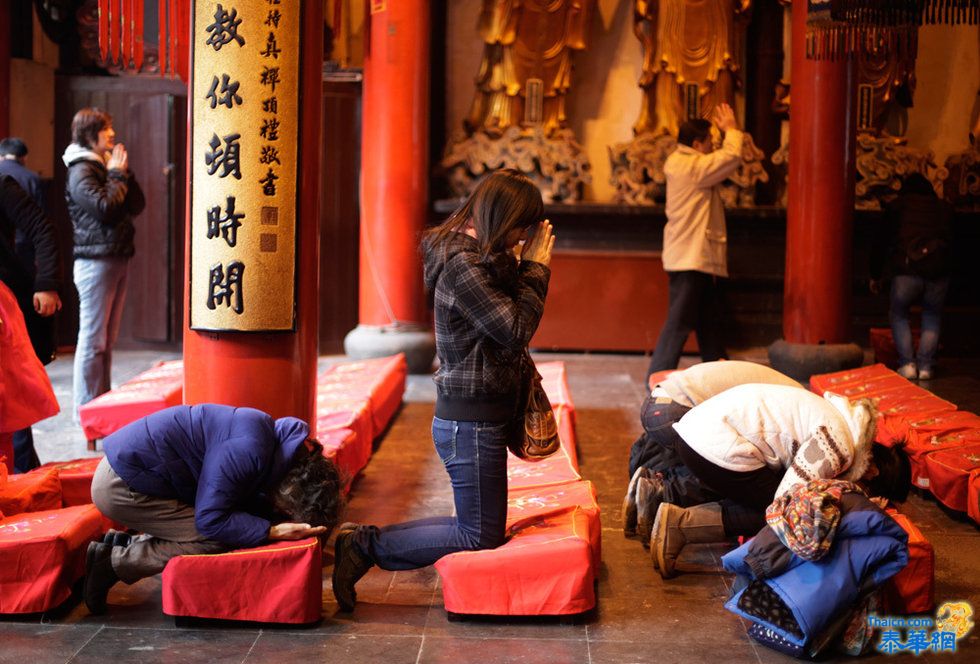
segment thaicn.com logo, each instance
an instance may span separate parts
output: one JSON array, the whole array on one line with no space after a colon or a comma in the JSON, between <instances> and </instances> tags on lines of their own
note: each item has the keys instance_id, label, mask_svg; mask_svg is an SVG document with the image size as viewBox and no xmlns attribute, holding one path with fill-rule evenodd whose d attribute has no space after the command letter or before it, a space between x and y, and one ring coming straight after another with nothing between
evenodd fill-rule
<instances>
[{"instance_id":1,"label":"thaicn.com logo","mask_svg":"<svg viewBox=\"0 0 980 664\"><path fill-rule=\"evenodd\" d=\"M886 654L894 654L906 652L918 655L926 652L939 653L955 653L957 649L957 642L968 634L974 626L972 605L967 601L943 603L937 610L934 618L926 616L904 617L868 615L868 628L881 629L881 636L875 647L877 651Z\"/></svg>"}]
</instances>

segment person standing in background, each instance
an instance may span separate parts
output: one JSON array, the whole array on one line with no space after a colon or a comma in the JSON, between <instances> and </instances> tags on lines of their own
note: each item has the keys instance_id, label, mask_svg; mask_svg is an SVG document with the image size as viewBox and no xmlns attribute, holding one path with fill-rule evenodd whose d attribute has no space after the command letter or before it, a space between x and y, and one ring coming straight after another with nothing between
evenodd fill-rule
<instances>
[{"instance_id":1,"label":"person standing in background","mask_svg":"<svg viewBox=\"0 0 980 664\"><path fill-rule=\"evenodd\" d=\"M73 390L73 420L79 422L78 408L111 388L111 350L118 335L125 298L129 260L135 254L133 217L146 207L143 193L128 166L128 155L123 144L116 144L111 115L97 108L83 108L76 113L71 124L72 140L62 158L68 170L65 196L73 227L74 282L79 293L79 329L74 361Z\"/></svg>"},{"instance_id":2,"label":"person standing in background","mask_svg":"<svg viewBox=\"0 0 980 664\"><path fill-rule=\"evenodd\" d=\"M3 347L0 351L0 380L4 380L0 418L0 429L6 435L12 436L13 466L17 472L25 472L40 465L34 448L30 424L58 412L57 401L29 414L33 405L24 401L53 401L50 383L41 363L49 363L54 351L53 334L43 335L40 331L53 329L45 325L62 306L58 291L61 285L61 262L54 227L50 220L13 178L0 173L0 281L9 288L8 307L15 302L18 311L16 315L8 309L3 321ZM25 262L15 249L15 238L19 232L31 247L31 262ZM37 393L24 386L38 387Z\"/></svg>"},{"instance_id":3,"label":"person standing in background","mask_svg":"<svg viewBox=\"0 0 980 664\"><path fill-rule=\"evenodd\" d=\"M711 134L711 123L703 119L687 120L679 129L677 149L667 158L664 167L666 182L665 226L662 256L663 267L669 278L669 309L647 372L648 376L654 372L676 368L685 342L692 329L696 332L702 360L709 361L727 358L719 322L721 318L719 279L727 278L727 236L724 211L719 185L736 170L741 162L743 134L738 130L733 110L726 104L719 104L713 114L713 121L724 137L721 149L714 152Z\"/></svg>"},{"instance_id":4,"label":"person standing in background","mask_svg":"<svg viewBox=\"0 0 980 664\"><path fill-rule=\"evenodd\" d=\"M889 318L894 341L899 358L898 373L908 380L929 380L933 377L935 357L938 350L942 308L950 282L952 256L952 205L938 197L931 183L921 174L913 173L905 179L898 197L886 206L884 229L873 246L870 291L878 293L885 278L891 277ZM921 334L917 352L914 348L909 318L910 309L916 302L922 305Z\"/></svg>"}]
</instances>

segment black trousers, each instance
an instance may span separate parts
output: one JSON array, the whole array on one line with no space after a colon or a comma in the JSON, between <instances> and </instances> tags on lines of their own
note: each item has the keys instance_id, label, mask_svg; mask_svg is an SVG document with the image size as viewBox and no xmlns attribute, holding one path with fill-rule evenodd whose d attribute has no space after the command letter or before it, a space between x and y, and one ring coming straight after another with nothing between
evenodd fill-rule
<instances>
[{"instance_id":1,"label":"black trousers","mask_svg":"<svg viewBox=\"0 0 980 664\"><path fill-rule=\"evenodd\" d=\"M685 342L691 331L695 331L702 361L712 361L727 358L724 341L720 279L712 275L696 271L668 272L669 286L669 304L667 318L660 332L655 350L648 369L648 375L657 371L676 369Z\"/></svg>"},{"instance_id":2,"label":"black trousers","mask_svg":"<svg viewBox=\"0 0 980 664\"><path fill-rule=\"evenodd\" d=\"M641 465L658 473L663 482L663 501L683 507L688 507L717 500L718 496L702 484L698 478L685 467L677 449L683 442L672 425L681 419L690 409L669 399L658 399L648 396L641 407L641 421L644 432L631 448L628 476L632 476Z\"/></svg>"},{"instance_id":3,"label":"black trousers","mask_svg":"<svg viewBox=\"0 0 980 664\"><path fill-rule=\"evenodd\" d=\"M722 497L721 504L723 525L727 536L754 536L765 526L765 511L774 499L775 493L782 479L782 473L764 466L756 470L744 472L734 471L717 466L700 455L682 439L676 450L690 471L707 487Z\"/></svg>"}]
</instances>

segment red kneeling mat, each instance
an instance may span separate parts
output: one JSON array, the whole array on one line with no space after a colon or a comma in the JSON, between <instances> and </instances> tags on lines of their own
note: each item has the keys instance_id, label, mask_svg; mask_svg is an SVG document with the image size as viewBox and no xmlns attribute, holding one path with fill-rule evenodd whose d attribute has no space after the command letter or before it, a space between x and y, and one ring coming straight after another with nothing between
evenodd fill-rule
<instances>
[{"instance_id":1,"label":"red kneeling mat","mask_svg":"<svg viewBox=\"0 0 980 664\"><path fill-rule=\"evenodd\" d=\"M597 575L601 561L601 534L600 509L597 502L595 489L591 482L583 480L563 484L510 491L508 499L507 525L509 529L515 524L530 518L563 512L572 506L580 508L589 520L589 536L592 553L592 561Z\"/></svg>"},{"instance_id":2,"label":"red kneeling mat","mask_svg":"<svg viewBox=\"0 0 980 664\"><path fill-rule=\"evenodd\" d=\"M338 398L356 399L367 399L372 426L371 436L372 440L382 433L399 408L404 393L407 374L407 364L403 353L387 357L350 362L339 363L324 370L317 378L318 395L332 393Z\"/></svg>"},{"instance_id":3,"label":"red kneeling mat","mask_svg":"<svg viewBox=\"0 0 980 664\"><path fill-rule=\"evenodd\" d=\"M59 605L69 597L72 584L84 575L86 550L89 542L99 538L104 532L101 514L92 504L9 516L0 521L0 614L32 613L46 611Z\"/></svg>"},{"instance_id":4,"label":"red kneeling mat","mask_svg":"<svg viewBox=\"0 0 980 664\"><path fill-rule=\"evenodd\" d=\"M828 391L840 394L841 389L854 384L870 382L882 378L897 376L895 372L881 363L868 366L812 376L809 381L811 390L819 394Z\"/></svg>"},{"instance_id":5,"label":"red kneeling mat","mask_svg":"<svg viewBox=\"0 0 980 664\"><path fill-rule=\"evenodd\" d=\"M912 479L913 483L920 488L929 489L931 485L929 471L926 465L926 458L933 453L970 446L980 445L980 431L974 430L964 430L938 435L933 435L930 439L918 438L911 438L906 445L905 450L910 460Z\"/></svg>"},{"instance_id":6,"label":"red kneeling mat","mask_svg":"<svg viewBox=\"0 0 980 664\"><path fill-rule=\"evenodd\" d=\"M297 541L279 542L251 549L237 550L222 554L177 556L168 563L162 574L163 613L176 616L277 623L311 623L321 619L322 591L321 546L316 537Z\"/></svg>"},{"instance_id":7,"label":"red kneeling mat","mask_svg":"<svg viewBox=\"0 0 980 664\"><path fill-rule=\"evenodd\" d=\"M103 457L90 457L69 461L47 463L31 471L32 474L46 472L50 470L56 471L59 478L61 486L62 506L67 507L92 503L91 494L91 484L96 469Z\"/></svg>"},{"instance_id":8,"label":"red kneeling mat","mask_svg":"<svg viewBox=\"0 0 980 664\"><path fill-rule=\"evenodd\" d=\"M333 429L318 432L317 439L323 446L323 454L334 462L345 477L344 491L348 492L350 488L350 482L357 474L361 468L360 464L361 452L357 434L351 429Z\"/></svg>"},{"instance_id":9,"label":"red kneeling mat","mask_svg":"<svg viewBox=\"0 0 980 664\"><path fill-rule=\"evenodd\" d=\"M102 439L133 421L168 407L180 404L182 400L183 378L183 361L177 360L160 363L107 393L101 395L80 407L79 414L84 434L88 440Z\"/></svg>"},{"instance_id":10,"label":"red kneeling mat","mask_svg":"<svg viewBox=\"0 0 980 664\"><path fill-rule=\"evenodd\" d=\"M553 408L560 441L562 446L568 454L574 469L577 471L579 467L577 453L577 440L575 426L575 418L574 411L564 405L560 405Z\"/></svg>"},{"instance_id":11,"label":"red kneeling mat","mask_svg":"<svg viewBox=\"0 0 980 664\"><path fill-rule=\"evenodd\" d=\"M593 555L590 540L590 521L586 510L572 506L565 511L521 520L511 526L509 541L497 549L461 552L444 557L434 564L442 579L444 603L448 612L476 615L556 615L577 614L591 609L595 604Z\"/></svg>"},{"instance_id":12,"label":"red kneeling mat","mask_svg":"<svg viewBox=\"0 0 980 664\"><path fill-rule=\"evenodd\" d=\"M914 524L904 515L891 508L886 511L908 534L908 543L909 561L904 569L889 580L883 587L883 613L892 614L907 614L924 613L932 611L934 604L934 582L935 560L933 547Z\"/></svg>"},{"instance_id":13,"label":"red kneeling mat","mask_svg":"<svg viewBox=\"0 0 980 664\"><path fill-rule=\"evenodd\" d=\"M48 470L47 471L22 474L9 475L6 482L0 488L0 512L9 516L29 512L36 512L50 510L55 510L62 507L62 489L57 470Z\"/></svg>"},{"instance_id":14,"label":"red kneeling mat","mask_svg":"<svg viewBox=\"0 0 980 664\"><path fill-rule=\"evenodd\" d=\"M968 485L968 499L967 512L968 516L976 522L980 524L980 470L976 470L971 473Z\"/></svg>"},{"instance_id":15,"label":"red kneeling mat","mask_svg":"<svg viewBox=\"0 0 980 664\"><path fill-rule=\"evenodd\" d=\"M929 489L938 500L951 509L963 512L967 511L968 499L968 487L971 474L980 469L980 444L952 448L931 453L925 456L925 471L928 476Z\"/></svg>"},{"instance_id":16,"label":"red kneeling mat","mask_svg":"<svg viewBox=\"0 0 980 664\"><path fill-rule=\"evenodd\" d=\"M508 487L510 491L531 487L538 487L564 483L581 479L567 446L563 444L555 454L542 460L533 462L524 461L508 453L507 461Z\"/></svg>"},{"instance_id":17,"label":"red kneeling mat","mask_svg":"<svg viewBox=\"0 0 980 664\"><path fill-rule=\"evenodd\" d=\"M344 400L321 394L317 396L317 411L316 428L317 436L330 438L330 432L351 430L355 433L354 446L348 450L345 461L352 477L365 467L372 453L373 435L373 425L367 397L361 400L354 399Z\"/></svg>"}]
</instances>

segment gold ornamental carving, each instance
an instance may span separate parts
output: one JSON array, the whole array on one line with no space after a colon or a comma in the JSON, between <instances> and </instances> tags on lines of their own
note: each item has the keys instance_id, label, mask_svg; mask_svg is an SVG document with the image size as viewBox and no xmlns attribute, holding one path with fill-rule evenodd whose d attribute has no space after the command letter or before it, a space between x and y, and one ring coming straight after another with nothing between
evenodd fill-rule
<instances>
[{"instance_id":1,"label":"gold ornamental carving","mask_svg":"<svg viewBox=\"0 0 980 664\"><path fill-rule=\"evenodd\" d=\"M587 47L587 30L597 0L484 0L478 24L478 33L484 45L483 55L475 81L476 89L473 101L464 122L465 136L451 144L442 163L455 195L466 196L487 171L506 166L521 170L534 180L547 198L553 201L571 201L580 199L582 186L591 181L590 167L584 152L567 125L566 102L571 87L573 54Z\"/></svg>"},{"instance_id":2,"label":"gold ornamental carving","mask_svg":"<svg viewBox=\"0 0 980 664\"><path fill-rule=\"evenodd\" d=\"M258 1L229 0L224 2L197 1L193 10L193 79L191 97L193 123L191 140L190 327L197 330L257 332L294 330L295 323L296 235L300 46L302 13L300 0Z\"/></svg>"}]
</instances>

